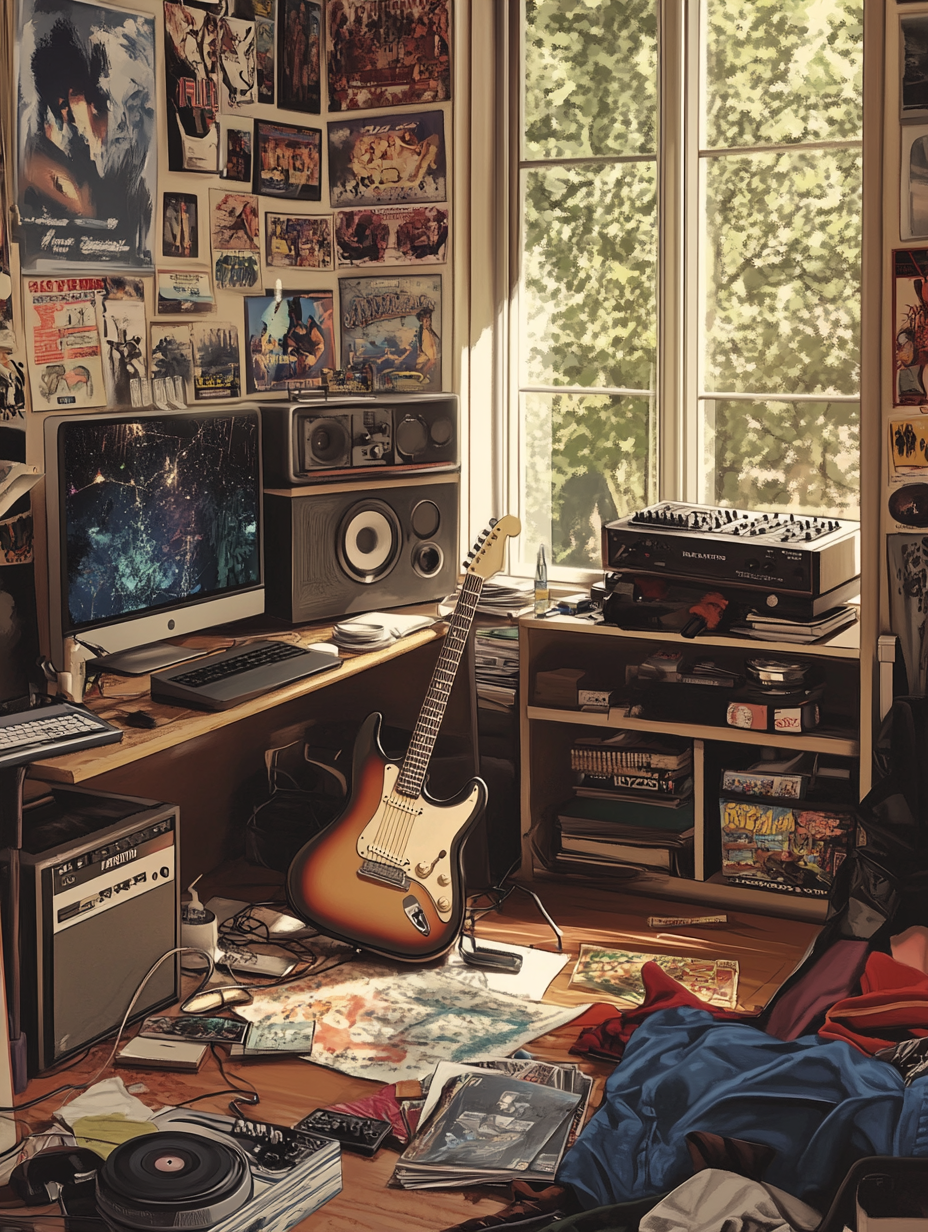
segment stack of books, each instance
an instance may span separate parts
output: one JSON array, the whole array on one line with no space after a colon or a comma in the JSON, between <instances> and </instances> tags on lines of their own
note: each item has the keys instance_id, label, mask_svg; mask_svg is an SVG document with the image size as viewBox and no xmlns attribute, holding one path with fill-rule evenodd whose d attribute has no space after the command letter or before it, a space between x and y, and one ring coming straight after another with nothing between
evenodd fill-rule
<instances>
[{"instance_id":1,"label":"stack of books","mask_svg":"<svg viewBox=\"0 0 928 1232\"><path fill-rule=\"evenodd\" d=\"M519 631L517 625L476 629L475 654L475 666L477 701L480 709L511 711L515 708L518 692L519 662Z\"/></svg>"},{"instance_id":2,"label":"stack of books","mask_svg":"<svg viewBox=\"0 0 928 1232\"><path fill-rule=\"evenodd\" d=\"M748 612L743 623L732 626L731 632L748 636L754 639L802 644L814 642L833 633L857 620L857 609L849 604L831 609L820 616L807 622L784 619L760 612Z\"/></svg>"},{"instance_id":3,"label":"stack of books","mask_svg":"<svg viewBox=\"0 0 928 1232\"><path fill-rule=\"evenodd\" d=\"M414 1138L398 1161L391 1182L405 1189L435 1188L504 1183L510 1180L553 1181L564 1152L572 1145L584 1123L593 1081L575 1065L503 1058L474 1065L441 1062L433 1073Z\"/></svg>"},{"instance_id":4,"label":"stack of books","mask_svg":"<svg viewBox=\"0 0 928 1232\"><path fill-rule=\"evenodd\" d=\"M669 737L650 739L629 731L607 738L584 737L577 740L571 750L571 767L575 775L574 797L559 808L560 855L572 861L627 865L664 871L680 876L692 876L694 819L691 743Z\"/></svg>"},{"instance_id":5,"label":"stack of books","mask_svg":"<svg viewBox=\"0 0 928 1232\"><path fill-rule=\"evenodd\" d=\"M476 610L479 613L514 619L526 615L531 615L534 609L534 589L532 580L502 575L497 575L484 583ZM454 609L459 591L441 601L438 612L443 615L450 614Z\"/></svg>"}]
</instances>

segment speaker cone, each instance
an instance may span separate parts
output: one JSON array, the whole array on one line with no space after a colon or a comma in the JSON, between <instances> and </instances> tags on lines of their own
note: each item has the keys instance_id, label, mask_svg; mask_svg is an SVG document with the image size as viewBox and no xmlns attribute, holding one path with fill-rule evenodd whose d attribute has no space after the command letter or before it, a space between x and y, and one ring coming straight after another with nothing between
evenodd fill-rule
<instances>
[{"instance_id":1,"label":"speaker cone","mask_svg":"<svg viewBox=\"0 0 928 1232\"><path fill-rule=\"evenodd\" d=\"M432 577L439 573L444 563L444 555L440 547L433 542L417 545L413 553L413 567L417 574L425 578Z\"/></svg>"},{"instance_id":2,"label":"speaker cone","mask_svg":"<svg viewBox=\"0 0 928 1232\"><path fill-rule=\"evenodd\" d=\"M337 544L339 563L352 577L364 583L374 583L390 573L396 563L402 543L402 527L394 510L381 501L371 501L350 509L343 519L339 530Z\"/></svg>"},{"instance_id":3,"label":"speaker cone","mask_svg":"<svg viewBox=\"0 0 928 1232\"><path fill-rule=\"evenodd\" d=\"M306 441L310 461L315 464L329 466L348 463L350 455L351 439L349 430L341 419L333 417L323 417L308 421L306 428Z\"/></svg>"},{"instance_id":4,"label":"speaker cone","mask_svg":"<svg viewBox=\"0 0 928 1232\"><path fill-rule=\"evenodd\" d=\"M422 452L427 447L429 435L427 427L420 417L407 416L401 420L395 429L395 446L404 456L413 457Z\"/></svg>"},{"instance_id":5,"label":"speaker cone","mask_svg":"<svg viewBox=\"0 0 928 1232\"><path fill-rule=\"evenodd\" d=\"M418 503L412 511L410 522L413 531L418 539L429 539L434 537L438 531L441 521L441 516L438 507L433 501L425 500Z\"/></svg>"},{"instance_id":6,"label":"speaker cone","mask_svg":"<svg viewBox=\"0 0 928 1232\"><path fill-rule=\"evenodd\" d=\"M445 417L440 417L433 420L429 430L432 443L438 446L447 446L452 440L454 432L454 426L451 420Z\"/></svg>"}]
</instances>

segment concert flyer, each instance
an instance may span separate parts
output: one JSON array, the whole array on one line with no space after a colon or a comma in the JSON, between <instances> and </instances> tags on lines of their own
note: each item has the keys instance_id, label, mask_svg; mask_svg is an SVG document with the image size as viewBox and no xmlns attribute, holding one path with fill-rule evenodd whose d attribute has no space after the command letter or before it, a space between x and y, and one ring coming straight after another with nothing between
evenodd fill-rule
<instances>
[{"instance_id":1,"label":"concert flyer","mask_svg":"<svg viewBox=\"0 0 928 1232\"><path fill-rule=\"evenodd\" d=\"M33 409L40 411L56 409L70 410L107 405L103 373L101 335L98 313L99 299L104 289L104 277L68 278L28 278L23 280L27 337L27 357Z\"/></svg>"}]
</instances>

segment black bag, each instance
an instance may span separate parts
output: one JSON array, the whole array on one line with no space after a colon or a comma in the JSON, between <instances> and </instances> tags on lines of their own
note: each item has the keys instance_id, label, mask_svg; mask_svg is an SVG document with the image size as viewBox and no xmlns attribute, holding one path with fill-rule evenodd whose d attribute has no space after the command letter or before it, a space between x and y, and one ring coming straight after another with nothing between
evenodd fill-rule
<instances>
[{"instance_id":1,"label":"black bag","mask_svg":"<svg viewBox=\"0 0 928 1232\"><path fill-rule=\"evenodd\" d=\"M324 754L318 761L313 755L316 751L301 740L280 748L270 749L265 752L266 778L262 780L258 799L246 823L245 838L245 857L249 864L286 872L296 854L308 840L318 833L342 811L347 796L348 782L338 766L339 750L331 750L331 765Z\"/></svg>"}]
</instances>

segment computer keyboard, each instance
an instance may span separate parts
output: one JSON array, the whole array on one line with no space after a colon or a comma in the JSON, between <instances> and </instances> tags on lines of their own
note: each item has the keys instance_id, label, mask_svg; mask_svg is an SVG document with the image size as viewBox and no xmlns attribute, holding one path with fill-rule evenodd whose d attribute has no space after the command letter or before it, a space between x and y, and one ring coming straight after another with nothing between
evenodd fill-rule
<instances>
[{"instance_id":1,"label":"computer keyboard","mask_svg":"<svg viewBox=\"0 0 928 1232\"><path fill-rule=\"evenodd\" d=\"M340 665L336 655L279 641L266 641L214 654L194 668L184 664L155 673L151 677L151 699L215 710L224 709L319 672L336 668Z\"/></svg>"},{"instance_id":2,"label":"computer keyboard","mask_svg":"<svg viewBox=\"0 0 928 1232\"><path fill-rule=\"evenodd\" d=\"M59 703L37 710L0 717L0 767L12 766L121 740L123 734L120 729L91 713L70 703Z\"/></svg>"}]
</instances>

